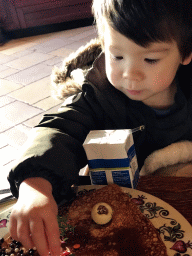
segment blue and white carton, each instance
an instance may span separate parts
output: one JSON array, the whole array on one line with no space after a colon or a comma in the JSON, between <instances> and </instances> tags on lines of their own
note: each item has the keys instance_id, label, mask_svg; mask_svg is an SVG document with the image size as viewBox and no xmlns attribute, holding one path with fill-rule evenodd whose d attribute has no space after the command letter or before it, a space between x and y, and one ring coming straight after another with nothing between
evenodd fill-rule
<instances>
[{"instance_id":1,"label":"blue and white carton","mask_svg":"<svg viewBox=\"0 0 192 256\"><path fill-rule=\"evenodd\" d=\"M120 186L132 188L136 188L139 177L139 172L136 153L135 150L133 138L132 131L131 129L120 129L116 130L94 130L89 133L83 145L88 159L89 172L92 185L105 185L114 183Z\"/></svg>"}]
</instances>

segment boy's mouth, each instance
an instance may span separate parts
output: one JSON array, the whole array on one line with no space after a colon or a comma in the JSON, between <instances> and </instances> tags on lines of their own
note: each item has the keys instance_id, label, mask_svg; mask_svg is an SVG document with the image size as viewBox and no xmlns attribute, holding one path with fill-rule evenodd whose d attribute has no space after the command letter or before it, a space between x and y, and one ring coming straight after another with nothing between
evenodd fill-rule
<instances>
[{"instance_id":1,"label":"boy's mouth","mask_svg":"<svg viewBox=\"0 0 192 256\"><path fill-rule=\"evenodd\" d=\"M131 95L137 95L141 94L142 90L127 90L127 92Z\"/></svg>"}]
</instances>

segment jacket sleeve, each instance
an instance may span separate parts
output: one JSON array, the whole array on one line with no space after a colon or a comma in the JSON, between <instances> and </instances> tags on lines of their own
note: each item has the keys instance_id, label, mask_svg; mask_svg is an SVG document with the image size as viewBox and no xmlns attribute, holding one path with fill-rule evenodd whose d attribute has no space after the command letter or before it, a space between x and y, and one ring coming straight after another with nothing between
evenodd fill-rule
<instances>
[{"instance_id":1,"label":"jacket sleeve","mask_svg":"<svg viewBox=\"0 0 192 256\"><path fill-rule=\"evenodd\" d=\"M88 92L86 88L84 92L80 93L76 96L71 104L64 106L60 112L53 114L46 114L42 120L37 126L33 128L26 143L23 148L20 158L10 172L8 178L11 186L11 190L14 196L18 198L18 192L19 186L24 179L31 177L42 177L48 180L52 184L53 190L53 195L58 203L67 195L70 190L71 185L77 182L80 169L84 167L87 163L86 155L82 144L90 130L102 129L103 117L103 111L102 109L95 99L93 91Z\"/></svg>"}]
</instances>

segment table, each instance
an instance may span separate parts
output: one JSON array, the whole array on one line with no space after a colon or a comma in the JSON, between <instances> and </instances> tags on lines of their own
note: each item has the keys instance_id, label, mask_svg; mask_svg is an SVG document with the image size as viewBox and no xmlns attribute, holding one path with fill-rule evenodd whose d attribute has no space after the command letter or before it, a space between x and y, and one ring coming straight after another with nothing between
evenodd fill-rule
<instances>
[{"instance_id":1,"label":"table","mask_svg":"<svg viewBox=\"0 0 192 256\"><path fill-rule=\"evenodd\" d=\"M138 190L148 193L157 197L161 199L172 206L173 207L185 217L192 226L192 177L187 177L159 176L155 176L151 175L149 176L144 176L140 177L137 189Z\"/></svg>"}]
</instances>

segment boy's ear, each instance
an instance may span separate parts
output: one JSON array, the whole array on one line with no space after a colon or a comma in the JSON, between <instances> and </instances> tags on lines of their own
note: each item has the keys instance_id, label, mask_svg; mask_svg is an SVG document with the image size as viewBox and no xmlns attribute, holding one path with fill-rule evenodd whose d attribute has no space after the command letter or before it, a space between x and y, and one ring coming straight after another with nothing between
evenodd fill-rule
<instances>
[{"instance_id":1,"label":"boy's ear","mask_svg":"<svg viewBox=\"0 0 192 256\"><path fill-rule=\"evenodd\" d=\"M188 65L192 60L192 52L190 55L183 60L181 64L184 65Z\"/></svg>"}]
</instances>

